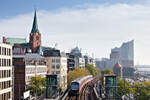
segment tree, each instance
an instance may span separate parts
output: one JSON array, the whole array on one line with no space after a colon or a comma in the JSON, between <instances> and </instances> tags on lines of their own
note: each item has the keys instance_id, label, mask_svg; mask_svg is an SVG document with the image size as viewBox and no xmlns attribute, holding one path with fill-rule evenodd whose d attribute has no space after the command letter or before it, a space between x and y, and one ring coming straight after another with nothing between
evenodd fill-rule
<instances>
[{"instance_id":1,"label":"tree","mask_svg":"<svg viewBox=\"0 0 150 100\"><path fill-rule=\"evenodd\" d=\"M104 74L114 74L111 70L107 69L106 70L102 70L101 73L104 77Z\"/></svg>"},{"instance_id":2,"label":"tree","mask_svg":"<svg viewBox=\"0 0 150 100\"><path fill-rule=\"evenodd\" d=\"M129 89L130 85L127 81L119 79L121 78L119 77L117 77L117 82L118 90L118 94L122 97L124 95L126 95L130 93L131 89L130 87Z\"/></svg>"},{"instance_id":3,"label":"tree","mask_svg":"<svg viewBox=\"0 0 150 100\"><path fill-rule=\"evenodd\" d=\"M127 94L133 94L134 98L137 100L150 100L150 82L147 81L137 82L136 83L132 85L129 83L125 81L120 79L121 78L117 78L118 84L118 92L120 96L121 96L125 95L129 97L131 96Z\"/></svg>"},{"instance_id":4,"label":"tree","mask_svg":"<svg viewBox=\"0 0 150 100\"><path fill-rule=\"evenodd\" d=\"M98 75L99 71L93 64L86 64L86 68L90 73L90 74L94 76Z\"/></svg>"},{"instance_id":5,"label":"tree","mask_svg":"<svg viewBox=\"0 0 150 100\"><path fill-rule=\"evenodd\" d=\"M75 68L75 70L69 71L67 75L67 79L68 83L67 81L68 85L70 85L71 82L76 79L82 76L85 76L90 74L88 70L87 69Z\"/></svg>"},{"instance_id":6,"label":"tree","mask_svg":"<svg viewBox=\"0 0 150 100\"><path fill-rule=\"evenodd\" d=\"M137 82L131 86L134 87L132 89L132 93L133 93L135 98L138 100L150 100L150 82L148 81L143 81L141 82Z\"/></svg>"},{"instance_id":7,"label":"tree","mask_svg":"<svg viewBox=\"0 0 150 100\"><path fill-rule=\"evenodd\" d=\"M41 76L35 76L31 78L30 83L30 84L29 88L33 94L34 96L36 93L37 90L37 95L41 95L45 90L46 80L46 78L42 78Z\"/></svg>"},{"instance_id":8,"label":"tree","mask_svg":"<svg viewBox=\"0 0 150 100\"><path fill-rule=\"evenodd\" d=\"M102 70L101 72L101 76L100 79L103 86L104 84L104 74L111 74L109 75L114 74L111 70L107 69L106 70Z\"/></svg>"}]
</instances>

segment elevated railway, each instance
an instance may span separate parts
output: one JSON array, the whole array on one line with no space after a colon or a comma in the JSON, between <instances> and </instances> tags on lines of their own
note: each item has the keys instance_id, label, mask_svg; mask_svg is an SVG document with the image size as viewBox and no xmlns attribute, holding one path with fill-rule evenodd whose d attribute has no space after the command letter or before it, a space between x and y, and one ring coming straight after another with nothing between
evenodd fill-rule
<instances>
[{"instance_id":1,"label":"elevated railway","mask_svg":"<svg viewBox=\"0 0 150 100\"><path fill-rule=\"evenodd\" d=\"M76 80L72 82L69 89L68 90L61 99L64 100L97 100L94 90L94 85L95 87L94 83L95 85L99 79L98 77L88 76L84 77L83 77Z\"/></svg>"}]
</instances>

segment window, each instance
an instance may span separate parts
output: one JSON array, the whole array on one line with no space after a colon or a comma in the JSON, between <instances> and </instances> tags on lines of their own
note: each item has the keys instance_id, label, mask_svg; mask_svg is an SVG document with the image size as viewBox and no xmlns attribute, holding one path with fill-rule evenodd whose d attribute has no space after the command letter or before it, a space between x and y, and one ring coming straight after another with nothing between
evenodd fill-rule
<instances>
[{"instance_id":1,"label":"window","mask_svg":"<svg viewBox=\"0 0 150 100\"><path fill-rule=\"evenodd\" d=\"M53 70L55 67L55 65L52 65Z\"/></svg>"},{"instance_id":2,"label":"window","mask_svg":"<svg viewBox=\"0 0 150 100\"><path fill-rule=\"evenodd\" d=\"M0 67L2 65L1 60L0 58Z\"/></svg>"},{"instance_id":3,"label":"window","mask_svg":"<svg viewBox=\"0 0 150 100\"><path fill-rule=\"evenodd\" d=\"M4 59L2 59L2 66L4 66Z\"/></svg>"},{"instance_id":4,"label":"window","mask_svg":"<svg viewBox=\"0 0 150 100\"><path fill-rule=\"evenodd\" d=\"M4 48L2 46L2 55L4 55Z\"/></svg>"},{"instance_id":5,"label":"window","mask_svg":"<svg viewBox=\"0 0 150 100\"><path fill-rule=\"evenodd\" d=\"M55 63L55 59L52 59L52 63Z\"/></svg>"},{"instance_id":6,"label":"window","mask_svg":"<svg viewBox=\"0 0 150 100\"><path fill-rule=\"evenodd\" d=\"M0 56L1 54L1 46L0 48Z\"/></svg>"},{"instance_id":7,"label":"window","mask_svg":"<svg viewBox=\"0 0 150 100\"><path fill-rule=\"evenodd\" d=\"M8 53L10 54L8 54L10 57L11 53L11 49L7 50L10 51Z\"/></svg>"},{"instance_id":8,"label":"window","mask_svg":"<svg viewBox=\"0 0 150 100\"><path fill-rule=\"evenodd\" d=\"M9 49L7 47L7 55L9 55Z\"/></svg>"},{"instance_id":9,"label":"window","mask_svg":"<svg viewBox=\"0 0 150 100\"><path fill-rule=\"evenodd\" d=\"M56 74L60 74L60 71L56 71Z\"/></svg>"},{"instance_id":10,"label":"window","mask_svg":"<svg viewBox=\"0 0 150 100\"><path fill-rule=\"evenodd\" d=\"M2 70L0 70L0 78L2 78Z\"/></svg>"},{"instance_id":11,"label":"window","mask_svg":"<svg viewBox=\"0 0 150 100\"><path fill-rule=\"evenodd\" d=\"M37 35L36 40L39 40L39 37Z\"/></svg>"},{"instance_id":12,"label":"window","mask_svg":"<svg viewBox=\"0 0 150 100\"><path fill-rule=\"evenodd\" d=\"M7 52L5 47L4 50L5 56Z\"/></svg>"},{"instance_id":13,"label":"window","mask_svg":"<svg viewBox=\"0 0 150 100\"><path fill-rule=\"evenodd\" d=\"M60 59L56 59L56 63L60 63Z\"/></svg>"},{"instance_id":14,"label":"window","mask_svg":"<svg viewBox=\"0 0 150 100\"><path fill-rule=\"evenodd\" d=\"M52 72L53 76L55 73L53 70Z\"/></svg>"},{"instance_id":15,"label":"window","mask_svg":"<svg viewBox=\"0 0 150 100\"><path fill-rule=\"evenodd\" d=\"M6 66L6 59L4 59L4 66Z\"/></svg>"},{"instance_id":16,"label":"window","mask_svg":"<svg viewBox=\"0 0 150 100\"><path fill-rule=\"evenodd\" d=\"M9 66L9 60L7 58L7 66Z\"/></svg>"},{"instance_id":17,"label":"window","mask_svg":"<svg viewBox=\"0 0 150 100\"><path fill-rule=\"evenodd\" d=\"M59 69L60 67L59 63L57 66L56 64L56 68Z\"/></svg>"},{"instance_id":18,"label":"window","mask_svg":"<svg viewBox=\"0 0 150 100\"><path fill-rule=\"evenodd\" d=\"M8 65L9 66L11 66L11 60L9 58L8 62L9 60Z\"/></svg>"}]
</instances>

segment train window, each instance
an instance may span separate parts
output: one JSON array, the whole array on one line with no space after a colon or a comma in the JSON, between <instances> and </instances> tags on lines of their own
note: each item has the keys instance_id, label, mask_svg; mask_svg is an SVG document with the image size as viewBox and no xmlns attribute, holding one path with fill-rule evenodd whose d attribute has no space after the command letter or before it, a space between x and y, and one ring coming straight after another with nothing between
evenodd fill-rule
<instances>
[{"instance_id":1,"label":"train window","mask_svg":"<svg viewBox=\"0 0 150 100\"><path fill-rule=\"evenodd\" d=\"M78 90L79 88L79 84L74 82L72 83L71 84L71 90Z\"/></svg>"}]
</instances>

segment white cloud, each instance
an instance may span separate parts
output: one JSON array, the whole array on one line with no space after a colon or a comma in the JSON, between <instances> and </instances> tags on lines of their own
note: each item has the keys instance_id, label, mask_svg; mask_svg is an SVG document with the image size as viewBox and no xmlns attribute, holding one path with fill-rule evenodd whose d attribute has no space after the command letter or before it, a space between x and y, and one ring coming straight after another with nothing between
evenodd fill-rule
<instances>
[{"instance_id":1,"label":"white cloud","mask_svg":"<svg viewBox=\"0 0 150 100\"><path fill-rule=\"evenodd\" d=\"M42 41L43 45L52 46L56 43L58 43L58 47L64 50L69 50L77 45L82 48L83 52L95 53L95 57L109 57L110 49L116 46L120 46L122 42L129 41L127 40L135 39L135 59L136 59L135 63L138 61L143 64L150 64L149 62L150 52L149 54L150 49L149 45L150 35L150 10L149 12L150 7L146 5L134 4L135 5L123 4L116 4L112 5L102 5L90 6L83 9L64 9L56 12L42 11L38 11L38 21L39 29L42 34ZM0 20L0 31L1 35L5 35L11 37L28 37L32 26L33 17L33 13L28 13L30 14L19 15L10 19Z\"/></svg>"}]
</instances>

